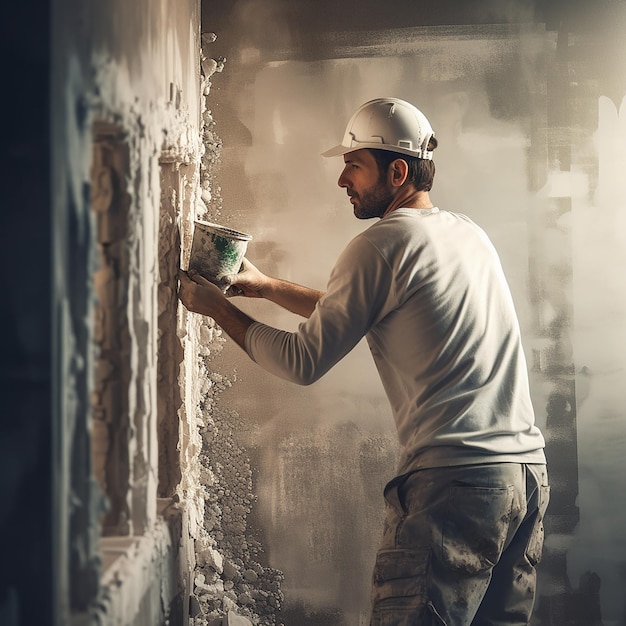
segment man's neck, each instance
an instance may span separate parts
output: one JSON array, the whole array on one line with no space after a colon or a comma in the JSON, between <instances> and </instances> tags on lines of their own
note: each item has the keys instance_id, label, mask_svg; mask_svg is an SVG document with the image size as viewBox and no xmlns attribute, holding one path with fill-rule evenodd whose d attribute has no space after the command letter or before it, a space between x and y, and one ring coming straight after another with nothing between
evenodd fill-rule
<instances>
[{"instance_id":1,"label":"man's neck","mask_svg":"<svg viewBox=\"0 0 626 626\"><path fill-rule=\"evenodd\" d=\"M417 191L411 188L402 188L397 193L381 217L384 217L399 208L429 209L434 208L427 191Z\"/></svg>"}]
</instances>

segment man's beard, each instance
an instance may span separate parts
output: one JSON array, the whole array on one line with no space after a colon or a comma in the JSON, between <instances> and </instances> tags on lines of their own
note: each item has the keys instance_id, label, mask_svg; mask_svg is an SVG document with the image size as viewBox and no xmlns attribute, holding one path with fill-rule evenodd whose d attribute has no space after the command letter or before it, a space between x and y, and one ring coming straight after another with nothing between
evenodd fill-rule
<instances>
[{"instance_id":1,"label":"man's beard","mask_svg":"<svg viewBox=\"0 0 626 626\"><path fill-rule=\"evenodd\" d=\"M384 178L382 176L374 187L360 194L352 193L347 194L356 199L358 204L354 205L354 215L359 219L369 219L382 216L390 204L394 197L386 187Z\"/></svg>"}]
</instances>

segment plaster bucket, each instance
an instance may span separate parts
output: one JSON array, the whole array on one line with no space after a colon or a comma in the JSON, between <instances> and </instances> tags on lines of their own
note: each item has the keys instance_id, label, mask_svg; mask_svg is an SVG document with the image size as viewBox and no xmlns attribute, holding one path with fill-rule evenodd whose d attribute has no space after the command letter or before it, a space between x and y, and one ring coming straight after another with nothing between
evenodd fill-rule
<instances>
[{"instance_id":1,"label":"plaster bucket","mask_svg":"<svg viewBox=\"0 0 626 626\"><path fill-rule=\"evenodd\" d=\"M194 270L210 281L223 288L227 288L223 281L224 276L239 272L249 242L252 236L224 226L208 222L196 220L194 224L194 230L190 255L189 268Z\"/></svg>"}]
</instances>

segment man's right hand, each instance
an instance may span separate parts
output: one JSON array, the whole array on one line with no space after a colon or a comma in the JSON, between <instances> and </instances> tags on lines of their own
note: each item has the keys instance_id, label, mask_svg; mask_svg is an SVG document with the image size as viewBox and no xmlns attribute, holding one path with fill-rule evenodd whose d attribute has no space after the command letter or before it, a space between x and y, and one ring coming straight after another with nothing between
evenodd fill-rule
<instances>
[{"instance_id":1,"label":"man's right hand","mask_svg":"<svg viewBox=\"0 0 626 626\"><path fill-rule=\"evenodd\" d=\"M269 278L254 266L248 259L244 258L239 273L230 275L226 277L226 281L229 286L225 293L227 297L230 297L239 295L254 298L264 298L263 290L269 282Z\"/></svg>"},{"instance_id":2,"label":"man's right hand","mask_svg":"<svg viewBox=\"0 0 626 626\"><path fill-rule=\"evenodd\" d=\"M251 262L244 258L240 272L227 277L228 288L224 294L228 297L239 295L252 298L264 298L292 312L305 317L309 317L313 311L319 299L323 296L324 292L302 286L280 279L267 276L255 267Z\"/></svg>"}]
</instances>

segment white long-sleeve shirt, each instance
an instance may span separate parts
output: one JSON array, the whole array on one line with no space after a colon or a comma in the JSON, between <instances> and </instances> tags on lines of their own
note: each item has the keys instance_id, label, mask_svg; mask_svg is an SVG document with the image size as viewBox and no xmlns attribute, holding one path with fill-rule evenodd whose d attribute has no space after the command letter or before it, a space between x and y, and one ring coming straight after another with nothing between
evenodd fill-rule
<instances>
[{"instance_id":1,"label":"white long-sleeve shirt","mask_svg":"<svg viewBox=\"0 0 626 626\"><path fill-rule=\"evenodd\" d=\"M311 316L300 325L297 332L285 332L255 321L246 334L246 349L251 358L268 371L298 384L309 384L317 380L366 337L391 406L402 450L400 473L420 468L491 462L545 463L544 440L534 421L524 354L512 298L496 251L484 232L466 216L445 211L399 208L375 223L349 243L332 270L327 289Z\"/></svg>"}]
</instances>

